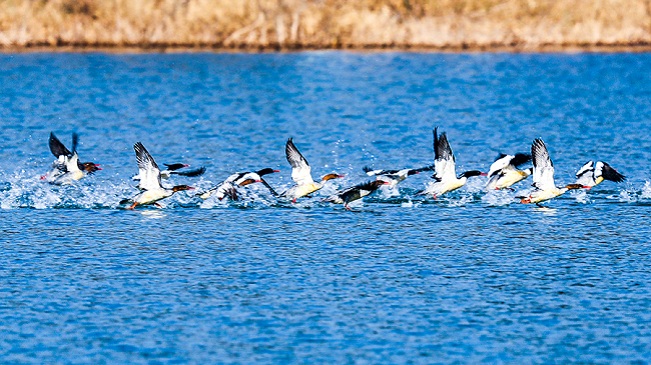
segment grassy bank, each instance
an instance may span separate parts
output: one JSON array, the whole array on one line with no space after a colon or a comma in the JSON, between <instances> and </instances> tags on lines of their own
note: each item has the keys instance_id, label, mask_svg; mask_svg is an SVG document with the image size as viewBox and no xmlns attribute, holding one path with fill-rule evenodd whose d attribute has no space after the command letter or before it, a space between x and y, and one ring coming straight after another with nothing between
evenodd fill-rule
<instances>
[{"instance_id":1,"label":"grassy bank","mask_svg":"<svg viewBox=\"0 0 651 365\"><path fill-rule=\"evenodd\" d=\"M0 48L21 48L51 46L100 47L208 47L242 49L343 48L375 48L379 47L453 49L476 49L500 47L533 50L549 47L606 47L651 45L651 0L323 0L0 0Z\"/></svg>"}]
</instances>

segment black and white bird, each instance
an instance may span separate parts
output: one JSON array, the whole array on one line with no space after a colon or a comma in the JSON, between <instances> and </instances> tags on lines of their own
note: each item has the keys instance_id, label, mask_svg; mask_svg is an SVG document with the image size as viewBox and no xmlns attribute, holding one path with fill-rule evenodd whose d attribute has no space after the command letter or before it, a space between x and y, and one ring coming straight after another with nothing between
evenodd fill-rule
<instances>
[{"instance_id":1,"label":"black and white bird","mask_svg":"<svg viewBox=\"0 0 651 365\"><path fill-rule=\"evenodd\" d=\"M490 167L488 174L489 179L486 186L486 190L497 190L509 188L516 183L525 179L532 174L534 168L528 168L521 171L517 168L531 161L531 155L519 153L518 154L512 155L500 154L493 164Z\"/></svg>"},{"instance_id":2,"label":"black and white bird","mask_svg":"<svg viewBox=\"0 0 651 365\"><path fill-rule=\"evenodd\" d=\"M225 180L216 186L202 193L198 194L199 197L205 200L214 195L216 197L220 200L222 200L227 197L235 201L239 199L238 191L237 188L252 184L253 183L261 183L267 187L274 196L278 195L275 191L263 178L263 176L273 173L279 172L279 170L275 170L271 168L267 168L252 172L241 172L232 174Z\"/></svg>"},{"instance_id":3,"label":"black and white bird","mask_svg":"<svg viewBox=\"0 0 651 365\"><path fill-rule=\"evenodd\" d=\"M196 177L201 175L205 173L206 169L205 167L201 167L196 169L184 171L178 171L188 167L191 165L179 163L175 163L173 164L162 164L166 166L166 169L160 171L161 179L169 179L171 175L176 175L190 177ZM132 176L132 180L140 180L140 175L139 174Z\"/></svg>"},{"instance_id":4,"label":"black and white bird","mask_svg":"<svg viewBox=\"0 0 651 365\"><path fill-rule=\"evenodd\" d=\"M483 177L487 174L477 170L466 171L458 176L456 174L456 163L454 154L451 148L445 133L442 133L439 138L436 127L433 132L434 141L433 145L435 154L434 168L435 172L432 178L436 181L427 185L426 189L419 193L421 195L431 195L435 198L445 193L458 189L466 184L468 178L482 175Z\"/></svg>"},{"instance_id":5,"label":"black and white bird","mask_svg":"<svg viewBox=\"0 0 651 365\"><path fill-rule=\"evenodd\" d=\"M588 187L580 184L569 184L564 187L556 187L554 180L554 167L547 148L543 140L538 138L533 141L531 149L531 153L533 160L533 184L534 190L527 196L520 199L523 204L534 203L538 205L542 202L559 196L570 190L584 188Z\"/></svg>"},{"instance_id":6,"label":"black and white bird","mask_svg":"<svg viewBox=\"0 0 651 365\"><path fill-rule=\"evenodd\" d=\"M49 183L57 185L64 185L71 184L75 181L80 179L101 169L98 164L91 162L80 162L77 152L78 141L79 139L78 134L73 133L72 138L72 152L66 148L64 144L51 132L49 139L49 149L56 159L53 163L51 170L41 177L41 180L45 180Z\"/></svg>"},{"instance_id":7,"label":"black and white bird","mask_svg":"<svg viewBox=\"0 0 651 365\"><path fill-rule=\"evenodd\" d=\"M171 188L166 188L161 185L161 177L160 170L154 159L141 142L136 142L134 146L140 179L139 187L142 191L131 199L122 202L132 202L132 205L127 209L133 209L139 205L144 205L153 204L160 207L157 202L163 199L171 196L178 191L193 190L193 187L186 185L178 185Z\"/></svg>"},{"instance_id":8,"label":"black and white bird","mask_svg":"<svg viewBox=\"0 0 651 365\"><path fill-rule=\"evenodd\" d=\"M311 168L308 162L295 145L290 137L287 141L285 150L286 158L292 169L292 178L296 184L280 195L288 198L295 202L299 198L307 196L323 188L323 187L328 180L345 177L335 173L330 173L323 176L319 182L314 181L311 174Z\"/></svg>"},{"instance_id":9,"label":"black and white bird","mask_svg":"<svg viewBox=\"0 0 651 365\"><path fill-rule=\"evenodd\" d=\"M593 187L601 183L605 180L612 181L617 183L622 182L626 179L626 177L613 168L607 163L602 161L597 161L595 164L593 161L589 161L579 169L576 174L576 183L589 187Z\"/></svg>"},{"instance_id":10,"label":"black and white bird","mask_svg":"<svg viewBox=\"0 0 651 365\"><path fill-rule=\"evenodd\" d=\"M369 195L378 189L380 186L389 184L388 182L381 180L373 180L375 181L368 182L354 186L338 192L323 200L325 202L331 202L337 204L344 204L344 207L348 210L351 208L347 205L351 202L362 198Z\"/></svg>"},{"instance_id":11,"label":"black and white bird","mask_svg":"<svg viewBox=\"0 0 651 365\"><path fill-rule=\"evenodd\" d=\"M364 167L363 170L368 176L376 176L376 180L382 180L388 182L388 187L393 188L399 183L403 181L408 177L413 175L418 174L423 171L433 170L432 166L415 169L389 170L375 170L368 167Z\"/></svg>"}]
</instances>

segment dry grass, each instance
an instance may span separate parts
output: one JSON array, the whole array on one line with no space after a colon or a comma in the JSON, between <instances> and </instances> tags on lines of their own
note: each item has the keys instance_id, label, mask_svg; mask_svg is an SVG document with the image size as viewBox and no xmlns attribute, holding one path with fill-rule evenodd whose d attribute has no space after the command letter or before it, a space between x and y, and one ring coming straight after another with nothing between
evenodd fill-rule
<instances>
[{"instance_id":1,"label":"dry grass","mask_svg":"<svg viewBox=\"0 0 651 365\"><path fill-rule=\"evenodd\" d=\"M348 47L354 48L385 47L465 48L504 46L534 49L544 46L651 45L651 0L346 0L0 0L0 47L60 46L159 47L294 48L315 48Z\"/></svg>"}]
</instances>

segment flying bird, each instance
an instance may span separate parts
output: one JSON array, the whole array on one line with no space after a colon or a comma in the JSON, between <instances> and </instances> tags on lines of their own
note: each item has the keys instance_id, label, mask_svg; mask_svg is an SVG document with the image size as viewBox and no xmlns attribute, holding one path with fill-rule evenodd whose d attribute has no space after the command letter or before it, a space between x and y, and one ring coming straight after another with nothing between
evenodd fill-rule
<instances>
[{"instance_id":1,"label":"flying bird","mask_svg":"<svg viewBox=\"0 0 651 365\"><path fill-rule=\"evenodd\" d=\"M435 155L434 167L435 172L432 177L435 181L427 186L419 195L431 195L435 198L445 193L458 189L466 184L468 178L478 176L484 176L487 174L477 170L466 171L458 176L456 174L456 160L445 133L443 133L439 136L437 132L438 127L433 130L433 144Z\"/></svg>"},{"instance_id":2,"label":"flying bird","mask_svg":"<svg viewBox=\"0 0 651 365\"><path fill-rule=\"evenodd\" d=\"M540 206L539 203L559 196L570 190L584 188L588 187L581 184L570 184L560 188L556 187L554 180L554 167L547 148L543 140L538 138L533 141L531 151L533 162L533 185L534 189L527 197L522 197L521 202L526 204L530 203L534 203Z\"/></svg>"},{"instance_id":3,"label":"flying bird","mask_svg":"<svg viewBox=\"0 0 651 365\"><path fill-rule=\"evenodd\" d=\"M139 170L140 181L139 186L141 192L129 200L123 201L122 203L129 201L133 204L127 209L133 209L139 205L145 205L152 204L160 207L157 202L171 196L176 192L195 189L187 185L178 185L171 188L163 187L161 183L161 175L160 170L154 159L141 142L134 143L134 149Z\"/></svg>"}]
</instances>

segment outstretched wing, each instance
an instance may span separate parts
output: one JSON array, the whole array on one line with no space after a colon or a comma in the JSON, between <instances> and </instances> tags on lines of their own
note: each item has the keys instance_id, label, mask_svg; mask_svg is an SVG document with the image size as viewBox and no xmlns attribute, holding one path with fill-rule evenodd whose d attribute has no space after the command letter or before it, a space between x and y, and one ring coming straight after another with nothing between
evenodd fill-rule
<instances>
[{"instance_id":1,"label":"outstretched wing","mask_svg":"<svg viewBox=\"0 0 651 365\"><path fill-rule=\"evenodd\" d=\"M58 158L61 156L71 156L72 154L55 135L51 132L49 139L49 146L50 150L55 157Z\"/></svg>"},{"instance_id":2,"label":"outstretched wing","mask_svg":"<svg viewBox=\"0 0 651 365\"><path fill-rule=\"evenodd\" d=\"M439 138L437 131L438 127L433 130L434 141L435 161L434 160L435 171L434 178L439 181L443 180L454 179L456 178L455 158L445 133L442 133Z\"/></svg>"},{"instance_id":3,"label":"outstretched wing","mask_svg":"<svg viewBox=\"0 0 651 365\"><path fill-rule=\"evenodd\" d=\"M364 168L363 166L363 170L368 176L372 176L381 175L384 171L385 170L377 169L375 170L367 166L365 166Z\"/></svg>"},{"instance_id":4,"label":"outstretched wing","mask_svg":"<svg viewBox=\"0 0 651 365\"><path fill-rule=\"evenodd\" d=\"M206 169L205 167L200 167L200 168L192 170L186 171L173 171L175 170L170 171L170 174L174 174L182 176L193 177L199 176L205 173Z\"/></svg>"},{"instance_id":5,"label":"outstretched wing","mask_svg":"<svg viewBox=\"0 0 651 365\"><path fill-rule=\"evenodd\" d=\"M488 176L491 177L499 173L504 169L510 165L515 156L514 155L510 155L500 154L496 160L491 165L489 169Z\"/></svg>"},{"instance_id":6,"label":"outstretched wing","mask_svg":"<svg viewBox=\"0 0 651 365\"><path fill-rule=\"evenodd\" d=\"M533 141L531 151L533 159L533 186L542 190L549 190L555 188L554 177L554 170L553 163L549 155L546 145L542 139L538 138Z\"/></svg>"},{"instance_id":7,"label":"outstretched wing","mask_svg":"<svg viewBox=\"0 0 651 365\"><path fill-rule=\"evenodd\" d=\"M591 159L591 161L589 161L585 164L577 171L575 177L580 180L583 176L591 175L593 171L594 171L594 163Z\"/></svg>"},{"instance_id":8,"label":"outstretched wing","mask_svg":"<svg viewBox=\"0 0 651 365\"><path fill-rule=\"evenodd\" d=\"M423 167L415 169L413 170L417 172L430 171L434 171L435 167L434 165L431 165Z\"/></svg>"},{"instance_id":9,"label":"outstretched wing","mask_svg":"<svg viewBox=\"0 0 651 365\"><path fill-rule=\"evenodd\" d=\"M511 161L511 165L515 166L513 167L518 167L522 165L531 161L533 157L529 154L518 153L516 154L515 154Z\"/></svg>"},{"instance_id":10,"label":"outstretched wing","mask_svg":"<svg viewBox=\"0 0 651 365\"><path fill-rule=\"evenodd\" d=\"M152 190L161 188L160 170L154 159L146 149L139 141L134 144L134 149L139 170L140 181L139 188L143 190Z\"/></svg>"},{"instance_id":11,"label":"outstretched wing","mask_svg":"<svg viewBox=\"0 0 651 365\"><path fill-rule=\"evenodd\" d=\"M287 161L291 165L292 169L292 179L299 185L314 183L311 174L311 168L308 162L300 152L294 144L292 138L289 138L286 144L286 149L285 149Z\"/></svg>"},{"instance_id":12,"label":"outstretched wing","mask_svg":"<svg viewBox=\"0 0 651 365\"><path fill-rule=\"evenodd\" d=\"M270 192L274 197L278 197L279 195L268 183L265 179L261 178L261 182Z\"/></svg>"},{"instance_id":13,"label":"outstretched wing","mask_svg":"<svg viewBox=\"0 0 651 365\"><path fill-rule=\"evenodd\" d=\"M73 153L77 152L77 148L79 140L79 137L77 133L73 133L72 136L72 153Z\"/></svg>"},{"instance_id":14,"label":"outstretched wing","mask_svg":"<svg viewBox=\"0 0 651 365\"><path fill-rule=\"evenodd\" d=\"M601 176L606 180L607 180L619 183L619 182L623 182L626 178L626 177L613 168L608 164L605 162L600 162L604 165L602 167Z\"/></svg>"},{"instance_id":15,"label":"outstretched wing","mask_svg":"<svg viewBox=\"0 0 651 365\"><path fill-rule=\"evenodd\" d=\"M363 170L368 176L379 176L383 175L387 176L389 175L393 175L403 170L382 170L380 169L376 170L372 170L372 169L368 167L364 167Z\"/></svg>"}]
</instances>

